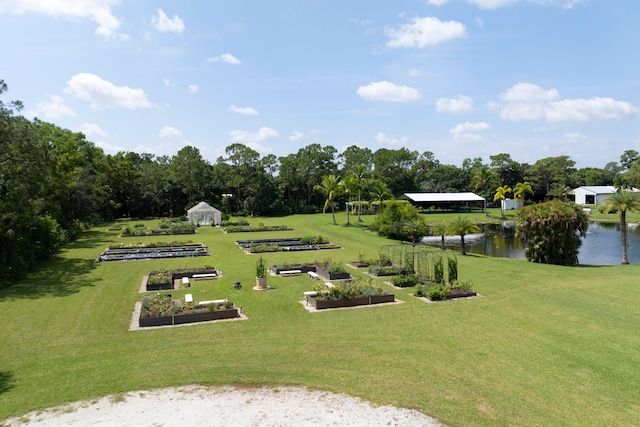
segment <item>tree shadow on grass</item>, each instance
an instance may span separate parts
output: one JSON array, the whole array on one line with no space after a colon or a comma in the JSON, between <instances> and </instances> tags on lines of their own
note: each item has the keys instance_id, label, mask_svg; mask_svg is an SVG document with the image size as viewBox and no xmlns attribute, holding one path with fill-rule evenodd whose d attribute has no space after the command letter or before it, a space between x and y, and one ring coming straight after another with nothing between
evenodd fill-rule
<instances>
[{"instance_id":1,"label":"tree shadow on grass","mask_svg":"<svg viewBox=\"0 0 640 427\"><path fill-rule=\"evenodd\" d=\"M67 245L49 259L45 261L33 272L23 279L0 291L0 301L25 298L34 299L45 297L63 297L77 292L83 287L95 285L88 277L88 273L96 267L94 259L64 257L75 249L96 248L104 239L99 237L99 232L90 231L82 234L81 238Z\"/></svg>"},{"instance_id":2,"label":"tree shadow on grass","mask_svg":"<svg viewBox=\"0 0 640 427\"><path fill-rule=\"evenodd\" d=\"M4 393L15 387L15 377L13 373L9 371L0 371L0 394Z\"/></svg>"}]
</instances>

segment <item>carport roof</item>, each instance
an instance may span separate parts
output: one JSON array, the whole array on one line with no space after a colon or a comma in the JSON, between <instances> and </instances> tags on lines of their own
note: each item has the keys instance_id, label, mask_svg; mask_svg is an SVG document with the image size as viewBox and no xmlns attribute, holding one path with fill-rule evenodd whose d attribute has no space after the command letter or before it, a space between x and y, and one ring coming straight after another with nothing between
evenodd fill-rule
<instances>
[{"instance_id":1,"label":"carport roof","mask_svg":"<svg viewBox=\"0 0 640 427\"><path fill-rule=\"evenodd\" d=\"M486 200L482 197L472 192L464 192L460 193L404 193L404 197L414 202L476 202Z\"/></svg>"}]
</instances>

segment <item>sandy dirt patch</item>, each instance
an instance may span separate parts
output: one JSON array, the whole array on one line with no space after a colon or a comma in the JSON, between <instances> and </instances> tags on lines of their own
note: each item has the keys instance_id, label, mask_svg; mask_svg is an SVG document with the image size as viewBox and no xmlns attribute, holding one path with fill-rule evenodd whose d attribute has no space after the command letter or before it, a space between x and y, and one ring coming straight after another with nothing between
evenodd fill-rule
<instances>
[{"instance_id":1,"label":"sandy dirt patch","mask_svg":"<svg viewBox=\"0 0 640 427\"><path fill-rule=\"evenodd\" d=\"M184 387L132 392L93 400L80 402L30 413L23 416L6 420L3 425L14 426L184 426L194 425L211 426L227 425L260 427L269 426L410 426L443 427L440 423L418 411L385 406L373 406L367 402L344 395L293 387L274 388L270 387L253 388L237 387L206 387L193 385Z\"/></svg>"}]
</instances>

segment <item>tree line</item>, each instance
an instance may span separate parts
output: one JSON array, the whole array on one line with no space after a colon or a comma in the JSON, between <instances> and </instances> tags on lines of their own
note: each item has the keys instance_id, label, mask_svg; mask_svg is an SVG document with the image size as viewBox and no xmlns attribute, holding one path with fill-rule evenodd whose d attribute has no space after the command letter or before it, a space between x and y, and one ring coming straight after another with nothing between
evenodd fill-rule
<instances>
[{"instance_id":1,"label":"tree line","mask_svg":"<svg viewBox=\"0 0 640 427\"><path fill-rule=\"evenodd\" d=\"M235 143L225 147L225 154L212 163L204 159L196 147L186 146L172 156L159 156L129 152L107 154L83 135L38 119L30 120L20 115L22 104L18 101L0 101L0 284L19 277L66 242L74 238L90 224L122 217L136 218L185 215L186 210L200 201L207 201L230 215L281 215L318 212L327 207L327 185L337 185L329 206L343 206L345 201L383 200L409 192L449 192L474 191L491 201L497 186L506 185L512 187L521 182L530 182L534 200L540 200L560 189L582 185L608 185L621 184L640 187L640 154L633 150L625 151L618 162L609 163L602 168L575 168L575 163L567 156L551 157L539 160L532 165L517 162L506 153L491 155L487 164L480 158L464 159L461 166L441 163L429 150L422 153L405 148L373 150L352 145L340 153L331 145L310 144L287 156L263 155L243 144ZM8 86L0 79L0 96L6 92Z\"/></svg>"}]
</instances>

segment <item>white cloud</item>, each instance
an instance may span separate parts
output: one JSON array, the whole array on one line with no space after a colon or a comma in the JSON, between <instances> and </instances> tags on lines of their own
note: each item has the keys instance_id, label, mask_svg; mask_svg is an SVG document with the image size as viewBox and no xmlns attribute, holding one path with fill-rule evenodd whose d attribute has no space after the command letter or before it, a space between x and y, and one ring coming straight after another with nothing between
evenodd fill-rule
<instances>
[{"instance_id":1,"label":"white cloud","mask_svg":"<svg viewBox=\"0 0 640 427\"><path fill-rule=\"evenodd\" d=\"M321 130L316 129L312 129L310 132L311 135L319 135L323 133Z\"/></svg>"},{"instance_id":2,"label":"white cloud","mask_svg":"<svg viewBox=\"0 0 640 427\"><path fill-rule=\"evenodd\" d=\"M409 138L405 136L402 137L398 139L399 138L392 138L388 137L385 133L379 132L373 136L377 143L384 144L396 145L401 144L407 144L409 140Z\"/></svg>"},{"instance_id":3,"label":"white cloud","mask_svg":"<svg viewBox=\"0 0 640 427\"><path fill-rule=\"evenodd\" d=\"M180 33L184 31L184 24L183 20L174 14L173 18L169 19L162 9L157 9L158 15L152 17L152 23L156 29L161 32L173 32Z\"/></svg>"},{"instance_id":4,"label":"white cloud","mask_svg":"<svg viewBox=\"0 0 640 427\"><path fill-rule=\"evenodd\" d=\"M455 21L448 21L444 22L434 17L416 18L409 23L396 27L387 27L385 31L391 40L387 42L387 46L400 48L417 47L421 48L427 45L434 45L451 40L464 37L466 34L466 29L464 25Z\"/></svg>"},{"instance_id":5,"label":"white cloud","mask_svg":"<svg viewBox=\"0 0 640 427\"><path fill-rule=\"evenodd\" d=\"M99 125L90 123L83 123L80 130L85 136L90 137L107 137L108 133L102 129Z\"/></svg>"},{"instance_id":6,"label":"white cloud","mask_svg":"<svg viewBox=\"0 0 640 427\"><path fill-rule=\"evenodd\" d=\"M528 83L518 83L500 95L503 102L528 102L551 101L559 98L559 92L555 89L546 90L536 85Z\"/></svg>"},{"instance_id":7,"label":"white cloud","mask_svg":"<svg viewBox=\"0 0 640 427\"><path fill-rule=\"evenodd\" d=\"M232 105L228 108L228 112L229 111L245 115L252 116L259 115L258 111L250 107L238 107L234 105Z\"/></svg>"},{"instance_id":8,"label":"white cloud","mask_svg":"<svg viewBox=\"0 0 640 427\"><path fill-rule=\"evenodd\" d=\"M154 107L147 99L145 92L141 89L133 89L127 86L117 86L110 82L103 79L95 74L87 73L80 73L73 76L68 82L64 92L76 98L90 102L92 108L100 109L105 108L124 108L128 109L149 108Z\"/></svg>"},{"instance_id":9,"label":"white cloud","mask_svg":"<svg viewBox=\"0 0 640 427\"><path fill-rule=\"evenodd\" d=\"M0 1L0 12L8 11L16 13L23 13L27 12L40 13L57 17L62 16L73 18L87 18L92 20L98 24L98 28L95 31L96 34L107 38L112 38L127 39L127 35L118 33L117 30L120 26L120 21L111 13L111 7L120 3L120 0L93 0L89 1L85 0L13 0L9 1Z\"/></svg>"},{"instance_id":10,"label":"white cloud","mask_svg":"<svg viewBox=\"0 0 640 427\"><path fill-rule=\"evenodd\" d=\"M65 101L62 97L55 95L49 95L50 102L38 103L36 107L36 112L42 116L47 119L59 119L66 116L75 116L76 114L72 109L65 105Z\"/></svg>"},{"instance_id":11,"label":"white cloud","mask_svg":"<svg viewBox=\"0 0 640 427\"><path fill-rule=\"evenodd\" d=\"M520 0L468 0L470 4L474 4L481 8L486 9L496 9L499 7L505 6L511 4L516 3ZM561 7L567 9L571 8L585 0L529 0L530 3L534 3L546 6L554 6ZM441 0L434 0L437 1L443 1ZM429 0L430 3L433 0Z\"/></svg>"},{"instance_id":12,"label":"white cloud","mask_svg":"<svg viewBox=\"0 0 640 427\"><path fill-rule=\"evenodd\" d=\"M563 135L563 139L568 142L573 143L575 143L588 139L586 135L576 132L569 132L571 133L566 133Z\"/></svg>"},{"instance_id":13,"label":"white cloud","mask_svg":"<svg viewBox=\"0 0 640 427\"><path fill-rule=\"evenodd\" d=\"M519 83L500 95L503 103L491 102L486 105L491 111L498 112L502 119L511 121L544 120L548 123L554 124L571 123L578 123L625 118L637 115L640 110L629 103L609 98L596 97L587 99L560 99L559 92L555 89L546 90L535 85L527 83Z\"/></svg>"},{"instance_id":14,"label":"white cloud","mask_svg":"<svg viewBox=\"0 0 640 427\"><path fill-rule=\"evenodd\" d=\"M188 84L188 89L189 93L198 93L199 91L199 86L195 84L190 84L189 86Z\"/></svg>"},{"instance_id":15,"label":"white cloud","mask_svg":"<svg viewBox=\"0 0 640 427\"><path fill-rule=\"evenodd\" d=\"M241 61L229 53L226 53L216 57L211 57L207 59L207 62L221 62L231 64L241 64Z\"/></svg>"},{"instance_id":16,"label":"white cloud","mask_svg":"<svg viewBox=\"0 0 640 427\"><path fill-rule=\"evenodd\" d=\"M163 78L163 83L165 87L174 87L176 85L175 82L174 82L169 79L165 78L164 80Z\"/></svg>"},{"instance_id":17,"label":"white cloud","mask_svg":"<svg viewBox=\"0 0 640 427\"><path fill-rule=\"evenodd\" d=\"M517 2L519 0L470 0L468 2L476 5L481 8L486 9L493 9L513 3Z\"/></svg>"},{"instance_id":18,"label":"white cloud","mask_svg":"<svg viewBox=\"0 0 640 427\"><path fill-rule=\"evenodd\" d=\"M302 132L296 131L294 131L292 135L289 138L290 141L297 141L304 138L305 136Z\"/></svg>"},{"instance_id":19,"label":"white cloud","mask_svg":"<svg viewBox=\"0 0 640 427\"><path fill-rule=\"evenodd\" d=\"M181 137L182 135L182 131L170 126L164 126L159 132L158 136L162 138L170 138Z\"/></svg>"},{"instance_id":20,"label":"white cloud","mask_svg":"<svg viewBox=\"0 0 640 427\"><path fill-rule=\"evenodd\" d=\"M419 100L421 97L420 91L407 86L399 86L387 81L382 81L380 82L373 82L368 85L359 87L357 90L357 94L366 100L400 102L409 102Z\"/></svg>"},{"instance_id":21,"label":"white cloud","mask_svg":"<svg viewBox=\"0 0 640 427\"><path fill-rule=\"evenodd\" d=\"M450 0L428 0L427 3L431 5L440 6L441 6L447 3Z\"/></svg>"},{"instance_id":22,"label":"white cloud","mask_svg":"<svg viewBox=\"0 0 640 427\"><path fill-rule=\"evenodd\" d=\"M106 153L104 154L117 154L118 152L125 151L129 151L127 148L120 146L113 145L109 143L102 141L98 141L93 143L100 148Z\"/></svg>"},{"instance_id":23,"label":"white cloud","mask_svg":"<svg viewBox=\"0 0 640 427\"><path fill-rule=\"evenodd\" d=\"M276 138L279 132L271 128L265 127L261 127L257 133L253 133L239 130L234 130L230 132L230 141L234 143L242 143L246 145L252 144L258 144L262 142Z\"/></svg>"},{"instance_id":24,"label":"white cloud","mask_svg":"<svg viewBox=\"0 0 640 427\"><path fill-rule=\"evenodd\" d=\"M484 122L477 122L475 123L468 122L457 125L449 131L453 136L454 140L458 142L479 142L485 140L485 136L477 135L477 132L481 132L486 131L491 129L490 125Z\"/></svg>"},{"instance_id":25,"label":"white cloud","mask_svg":"<svg viewBox=\"0 0 640 427\"><path fill-rule=\"evenodd\" d=\"M473 99L467 96L459 95L455 98L439 98L436 102L436 111L441 112L448 112L453 114L457 114L470 113L473 111Z\"/></svg>"}]
</instances>

